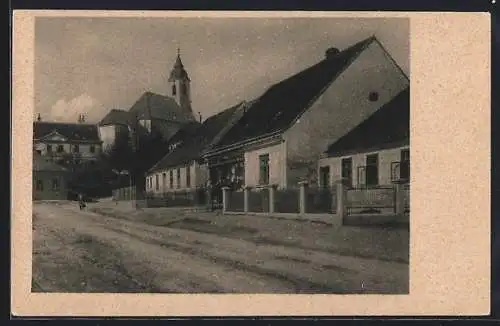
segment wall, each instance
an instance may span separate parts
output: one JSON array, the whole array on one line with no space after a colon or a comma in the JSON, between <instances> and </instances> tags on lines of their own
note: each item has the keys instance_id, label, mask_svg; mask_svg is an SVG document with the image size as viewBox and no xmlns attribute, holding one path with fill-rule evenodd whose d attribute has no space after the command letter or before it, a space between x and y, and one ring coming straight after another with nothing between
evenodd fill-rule
<instances>
[{"instance_id":1,"label":"wall","mask_svg":"<svg viewBox=\"0 0 500 326\"><path fill-rule=\"evenodd\" d=\"M309 167L304 167L297 173L289 173L289 184L296 183L301 175L312 169L316 177L317 162L321 153L325 151L329 145L345 134L390 100L408 85L409 81L389 58L385 52L378 43L374 42L340 75L284 135L287 145L288 166L303 162ZM373 91L379 92L379 101L373 102L368 100L369 93Z\"/></svg>"},{"instance_id":2,"label":"wall","mask_svg":"<svg viewBox=\"0 0 500 326\"><path fill-rule=\"evenodd\" d=\"M152 174L148 174L147 179L152 180L146 182L146 191L151 193L160 194L164 192L183 191L192 189L203 186L205 185L208 175L207 169L206 165L200 165L193 161L190 165L190 187L187 187L186 180L187 169L186 166L179 166L180 172L180 185L178 188L177 179L177 167L165 169ZM170 171L173 171L173 188L170 187ZM156 176L158 176L159 186L157 190L156 183ZM164 181L163 177L163 172L166 176Z\"/></svg>"},{"instance_id":3,"label":"wall","mask_svg":"<svg viewBox=\"0 0 500 326\"><path fill-rule=\"evenodd\" d=\"M116 137L116 127L113 125L108 125L104 126L99 126L99 136L102 142L103 150L108 151L106 150L110 150L115 141Z\"/></svg>"},{"instance_id":4,"label":"wall","mask_svg":"<svg viewBox=\"0 0 500 326\"><path fill-rule=\"evenodd\" d=\"M55 158L60 157L68 153L73 154L73 144L47 141L42 143L37 141L36 145L36 149L41 151L41 155L46 156L51 156ZM79 154L81 159L96 159L101 151L101 145L97 144L79 143ZM59 145L63 145L63 152L58 154L57 149ZM52 145L52 153L47 152L47 145ZM90 153L90 149L93 144L95 150L94 153Z\"/></svg>"},{"instance_id":5,"label":"wall","mask_svg":"<svg viewBox=\"0 0 500 326\"><path fill-rule=\"evenodd\" d=\"M67 199L67 186L66 181L65 174L60 172L44 171L33 171L33 200L63 200ZM57 191L52 189L52 179L59 179L59 188ZM43 191L37 190L37 180L43 180Z\"/></svg>"},{"instance_id":6,"label":"wall","mask_svg":"<svg viewBox=\"0 0 500 326\"><path fill-rule=\"evenodd\" d=\"M323 158L319 160L319 167L328 166L330 167L330 184L332 185L341 180L341 160L344 158L352 158L353 178L353 184L354 186L358 185L358 167L366 165L366 156L371 154L378 153L379 155L379 167L378 171L379 181L378 179L380 185L387 185L391 184L391 163L396 162L401 160L401 150L410 148L407 146L370 152L358 153L350 155L335 157Z\"/></svg>"},{"instance_id":7,"label":"wall","mask_svg":"<svg viewBox=\"0 0 500 326\"><path fill-rule=\"evenodd\" d=\"M269 184L276 184L281 188L286 187L286 173L284 161L286 161L285 142L279 144L254 150L245 151L245 185L253 187L259 185L259 177L260 167L259 156L265 154L269 154Z\"/></svg>"}]
</instances>

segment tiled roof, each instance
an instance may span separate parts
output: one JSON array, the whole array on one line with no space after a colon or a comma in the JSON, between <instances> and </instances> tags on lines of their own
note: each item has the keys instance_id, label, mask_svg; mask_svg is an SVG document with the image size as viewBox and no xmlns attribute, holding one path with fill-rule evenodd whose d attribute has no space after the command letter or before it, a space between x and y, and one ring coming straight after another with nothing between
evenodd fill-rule
<instances>
[{"instance_id":1,"label":"tiled roof","mask_svg":"<svg viewBox=\"0 0 500 326\"><path fill-rule=\"evenodd\" d=\"M33 139L39 139L44 137L50 134L55 131L63 136L67 138L71 141L81 141L100 142L100 140L97 125L92 124L76 123L63 123L53 122L35 121L33 124Z\"/></svg>"},{"instance_id":2,"label":"tiled roof","mask_svg":"<svg viewBox=\"0 0 500 326\"><path fill-rule=\"evenodd\" d=\"M338 53L330 55L318 63L272 86L249 107L242 118L231 128L221 140L217 147L222 147L249 140L275 132L285 131L296 118L300 116L337 76L345 70L350 64L376 37L372 36Z\"/></svg>"},{"instance_id":3,"label":"tiled roof","mask_svg":"<svg viewBox=\"0 0 500 326\"><path fill-rule=\"evenodd\" d=\"M131 113L136 113L139 118L152 118L182 122L193 121L195 119L191 110L181 108L173 98L149 92L145 92L132 106L129 111Z\"/></svg>"},{"instance_id":4,"label":"tiled roof","mask_svg":"<svg viewBox=\"0 0 500 326\"><path fill-rule=\"evenodd\" d=\"M330 156L338 156L387 148L394 146L401 146L409 144L410 130L410 88L408 87L390 101L353 129L330 146L326 152Z\"/></svg>"},{"instance_id":5,"label":"tiled roof","mask_svg":"<svg viewBox=\"0 0 500 326\"><path fill-rule=\"evenodd\" d=\"M170 167L177 166L188 163L199 158L204 150L226 125L231 119L241 104L240 102L239 104L231 107L219 113L208 118L201 124L183 135L181 144L171 152L167 154L156 164L150 169L150 172L155 172Z\"/></svg>"},{"instance_id":6,"label":"tiled roof","mask_svg":"<svg viewBox=\"0 0 500 326\"><path fill-rule=\"evenodd\" d=\"M43 171L62 172L66 172L67 170L63 167L45 158L36 152L34 152L33 155L33 171Z\"/></svg>"},{"instance_id":7,"label":"tiled roof","mask_svg":"<svg viewBox=\"0 0 500 326\"><path fill-rule=\"evenodd\" d=\"M111 125L131 125L130 116L128 112L124 110L113 109L98 123L100 126Z\"/></svg>"}]
</instances>

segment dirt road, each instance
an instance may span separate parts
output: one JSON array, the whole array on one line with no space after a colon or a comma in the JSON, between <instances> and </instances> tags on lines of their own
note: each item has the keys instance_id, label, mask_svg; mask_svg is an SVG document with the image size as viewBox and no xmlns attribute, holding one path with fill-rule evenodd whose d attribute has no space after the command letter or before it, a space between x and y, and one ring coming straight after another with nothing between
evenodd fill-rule
<instances>
[{"instance_id":1,"label":"dirt road","mask_svg":"<svg viewBox=\"0 0 500 326\"><path fill-rule=\"evenodd\" d=\"M261 243L220 235L170 227L161 227L99 215L86 211L79 211L76 205L59 205L47 203L34 204L33 223L33 291L52 292L75 292L138 293L142 292L169 293L408 293L408 264L337 255L322 250L304 249L276 244Z\"/></svg>"}]
</instances>

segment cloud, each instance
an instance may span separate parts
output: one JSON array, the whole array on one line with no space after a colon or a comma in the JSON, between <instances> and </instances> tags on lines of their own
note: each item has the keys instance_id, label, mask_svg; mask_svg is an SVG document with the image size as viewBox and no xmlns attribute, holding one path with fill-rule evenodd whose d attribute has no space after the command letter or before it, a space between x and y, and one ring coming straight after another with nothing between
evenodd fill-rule
<instances>
[{"instance_id":1,"label":"cloud","mask_svg":"<svg viewBox=\"0 0 500 326\"><path fill-rule=\"evenodd\" d=\"M68 101L65 99L59 99L52 107L50 113L50 119L55 121L66 122L77 122L79 114L84 114L86 118L86 122L94 123L98 121L102 118L103 106L99 101L87 94L82 94Z\"/></svg>"}]
</instances>

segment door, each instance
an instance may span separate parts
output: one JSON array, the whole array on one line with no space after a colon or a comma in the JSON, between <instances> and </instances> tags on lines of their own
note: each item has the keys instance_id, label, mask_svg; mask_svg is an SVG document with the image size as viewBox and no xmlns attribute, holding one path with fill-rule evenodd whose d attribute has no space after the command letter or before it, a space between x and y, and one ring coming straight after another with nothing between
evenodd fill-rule
<instances>
[{"instance_id":1,"label":"door","mask_svg":"<svg viewBox=\"0 0 500 326\"><path fill-rule=\"evenodd\" d=\"M328 166L323 166L325 167L320 167L320 187L325 188L329 186L330 182L330 167Z\"/></svg>"}]
</instances>

